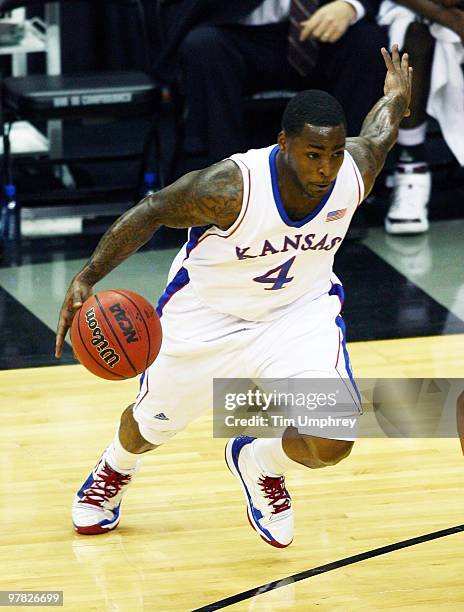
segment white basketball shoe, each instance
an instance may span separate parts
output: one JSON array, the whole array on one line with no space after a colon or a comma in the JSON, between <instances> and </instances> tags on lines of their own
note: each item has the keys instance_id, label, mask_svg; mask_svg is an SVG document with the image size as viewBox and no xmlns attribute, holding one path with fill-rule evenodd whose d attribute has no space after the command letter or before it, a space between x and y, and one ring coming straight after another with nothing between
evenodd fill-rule
<instances>
[{"instance_id":1,"label":"white basketball shoe","mask_svg":"<svg viewBox=\"0 0 464 612\"><path fill-rule=\"evenodd\" d=\"M285 487L285 480L283 476L275 476L267 475L260 469L254 454L253 443L255 438L240 436L229 441L226 446L225 453L225 460L231 472L240 482L243 488L247 504L248 521L266 543L279 548L289 547L293 539L293 511L291 505L291 498Z\"/></svg>"},{"instance_id":2,"label":"white basketball shoe","mask_svg":"<svg viewBox=\"0 0 464 612\"><path fill-rule=\"evenodd\" d=\"M387 233L396 235L419 234L428 231L429 227L427 208L431 193L431 174L426 164L403 164L396 169L394 176L393 200L385 220L385 229Z\"/></svg>"},{"instance_id":3,"label":"white basketball shoe","mask_svg":"<svg viewBox=\"0 0 464 612\"><path fill-rule=\"evenodd\" d=\"M95 535L108 532L116 528L120 519L120 509L122 497L130 484L135 473L139 469L139 464L128 473L121 473L113 469L105 460L105 452L76 495L72 508L72 517L74 528L79 534L88 535Z\"/></svg>"}]
</instances>

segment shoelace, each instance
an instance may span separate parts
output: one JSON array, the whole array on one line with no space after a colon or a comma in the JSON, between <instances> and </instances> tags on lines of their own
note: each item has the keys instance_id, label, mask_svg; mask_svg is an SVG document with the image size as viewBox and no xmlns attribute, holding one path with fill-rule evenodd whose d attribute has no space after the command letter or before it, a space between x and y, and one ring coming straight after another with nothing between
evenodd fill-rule
<instances>
[{"instance_id":1,"label":"shoelace","mask_svg":"<svg viewBox=\"0 0 464 612\"><path fill-rule=\"evenodd\" d=\"M288 493L285 487L285 481L283 476L277 477L264 476L258 481L264 493L266 498L271 499L270 504L273 508L272 514L277 514L289 509L291 506L291 501Z\"/></svg>"},{"instance_id":2,"label":"shoelace","mask_svg":"<svg viewBox=\"0 0 464 612\"><path fill-rule=\"evenodd\" d=\"M83 496L80 501L81 503L85 503L101 507L106 500L117 495L123 486L127 484L131 479L131 475L122 474L113 470L106 462L102 469L95 477L95 479L91 486L86 489Z\"/></svg>"}]
</instances>

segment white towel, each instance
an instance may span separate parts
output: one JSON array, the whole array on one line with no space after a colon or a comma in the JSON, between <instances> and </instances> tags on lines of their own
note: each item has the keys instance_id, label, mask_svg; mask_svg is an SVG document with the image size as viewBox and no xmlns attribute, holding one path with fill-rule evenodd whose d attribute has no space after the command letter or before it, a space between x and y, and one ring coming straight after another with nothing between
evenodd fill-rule
<instances>
[{"instance_id":1,"label":"white towel","mask_svg":"<svg viewBox=\"0 0 464 612\"><path fill-rule=\"evenodd\" d=\"M427 105L427 113L438 121L445 141L457 159L460 164L464 166L464 78L461 66L464 61L464 48L458 35L450 29L438 24L431 24L430 31L436 40L435 51L432 66L430 90ZM382 0L378 16L378 24L389 27L389 35L390 45L397 42L402 48L407 28L414 21L416 16L414 12L389 0Z\"/></svg>"}]
</instances>

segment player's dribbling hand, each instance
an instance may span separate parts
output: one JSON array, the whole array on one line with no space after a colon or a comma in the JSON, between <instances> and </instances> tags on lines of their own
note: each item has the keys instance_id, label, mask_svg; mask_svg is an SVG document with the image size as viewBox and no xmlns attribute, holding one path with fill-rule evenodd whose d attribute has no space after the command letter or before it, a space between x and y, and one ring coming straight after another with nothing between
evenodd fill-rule
<instances>
[{"instance_id":1,"label":"player's dribbling hand","mask_svg":"<svg viewBox=\"0 0 464 612\"><path fill-rule=\"evenodd\" d=\"M55 354L56 359L61 357L65 338L68 331L72 324L73 319L76 313L85 301L92 293L92 286L84 281L80 280L78 275L74 277L69 286L61 308L59 318L56 335Z\"/></svg>"},{"instance_id":2,"label":"player's dribbling hand","mask_svg":"<svg viewBox=\"0 0 464 612\"><path fill-rule=\"evenodd\" d=\"M391 95L399 95L405 98L406 104L406 110L404 116L408 117L410 114L409 106L411 98L412 73L413 69L409 65L409 58L407 53L404 53L400 56L398 44L393 44L391 54L383 47L381 51L387 70L384 86L384 93L386 96Z\"/></svg>"}]
</instances>

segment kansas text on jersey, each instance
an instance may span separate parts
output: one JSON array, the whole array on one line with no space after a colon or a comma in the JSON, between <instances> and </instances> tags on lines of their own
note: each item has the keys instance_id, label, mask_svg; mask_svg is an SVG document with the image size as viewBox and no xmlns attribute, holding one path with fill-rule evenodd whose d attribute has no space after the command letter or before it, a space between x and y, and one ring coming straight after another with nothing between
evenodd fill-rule
<instances>
[{"instance_id":1,"label":"kansas text on jersey","mask_svg":"<svg viewBox=\"0 0 464 612\"><path fill-rule=\"evenodd\" d=\"M173 262L167 287L158 305L159 314L170 298L189 282L199 299L214 310L250 321L262 321L276 319L284 307L305 295L315 299L328 291L337 280L333 273L334 256L345 236L354 212L363 198L363 182L359 171L351 155L346 150L343 162L335 182L315 210L303 219L296 221L290 219L285 210L279 192L276 165L278 145L231 156L242 172L243 180L243 199L240 213L234 224L226 232L212 225L189 229L189 239Z\"/></svg>"}]
</instances>

